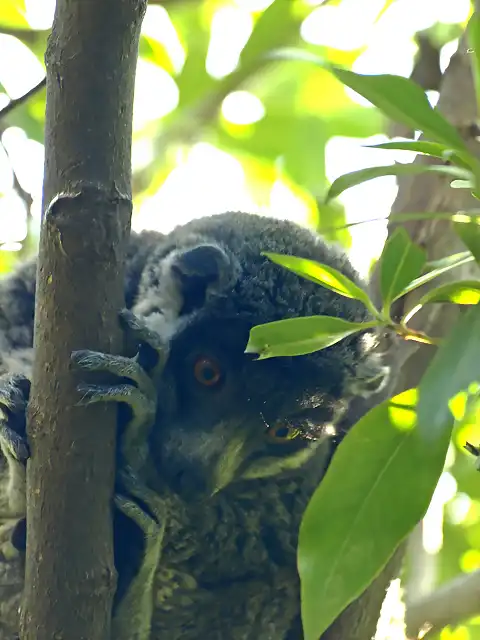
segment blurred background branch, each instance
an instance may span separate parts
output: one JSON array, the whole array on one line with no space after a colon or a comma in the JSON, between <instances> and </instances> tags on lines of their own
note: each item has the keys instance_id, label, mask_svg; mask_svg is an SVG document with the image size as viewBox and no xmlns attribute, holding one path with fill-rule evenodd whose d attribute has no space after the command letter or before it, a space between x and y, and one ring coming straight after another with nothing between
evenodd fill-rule
<instances>
[{"instance_id":1,"label":"blurred background branch","mask_svg":"<svg viewBox=\"0 0 480 640\"><path fill-rule=\"evenodd\" d=\"M454 625L480 614L480 570L460 576L436 590L408 605L406 618L407 634L409 638L417 638L422 630L426 630L432 635L448 625Z\"/></svg>"}]
</instances>

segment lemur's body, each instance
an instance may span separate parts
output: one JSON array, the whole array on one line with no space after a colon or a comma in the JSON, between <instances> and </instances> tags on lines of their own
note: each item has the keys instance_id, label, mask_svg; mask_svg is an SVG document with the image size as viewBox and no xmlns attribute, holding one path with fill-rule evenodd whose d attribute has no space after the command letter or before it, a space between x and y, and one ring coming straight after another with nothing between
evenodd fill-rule
<instances>
[{"instance_id":1,"label":"lemur's body","mask_svg":"<svg viewBox=\"0 0 480 640\"><path fill-rule=\"evenodd\" d=\"M116 503L121 512L116 521L116 560L120 574L128 575L117 602L116 640L139 639L298 640L302 639L296 556L297 535L302 513L324 472L334 444L324 428L337 420L340 410L381 372L365 336L349 338L327 349L307 356L256 361L244 352L251 326L283 318L321 314L363 322L369 315L362 304L329 291L280 268L261 255L266 250L313 259L332 266L358 283L358 277L342 253L328 246L316 234L286 222L236 212L195 221L164 236L151 232L132 237L126 271L126 305L153 333L147 334L128 313L124 318L127 329L138 343L146 343L160 352L166 344L169 355L154 393L137 383L139 393L159 403L145 446L149 456L140 483L123 472L135 455L127 450L119 465L119 489L133 500ZM35 266L31 262L0 282L0 368L5 372L29 375L32 356ZM3 384L10 402L3 426L2 447L10 463L9 508L16 516L23 516L24 496L22 455L25 382L10 379ZM8 637L1 627L15 632L16 614L6 607L13 588L17 601L22 579L19 561L10 545L4 545L14 556L0 564L0 640ZM115 357L82 352L76 356L77 364L87 369L110 369ZM153 517L143 517L135 499L147 502ZM142 531L149 527L156 542L147 546L142 541ZM91 387L84 396L84 401L106 399ZM16 589L6 584L16 574ZM12 433L20 432L20 440L12 443Z\"/></svg>"}]
</instances>

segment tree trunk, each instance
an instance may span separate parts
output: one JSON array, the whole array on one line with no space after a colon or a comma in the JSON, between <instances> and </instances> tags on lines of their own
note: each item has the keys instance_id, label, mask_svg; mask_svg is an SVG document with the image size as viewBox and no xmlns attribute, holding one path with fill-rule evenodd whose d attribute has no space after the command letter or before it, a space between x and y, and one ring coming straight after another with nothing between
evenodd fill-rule
<instances>
[{"instance_id":1,"label":"tree trunk","mask_svg":"<svg viewBox=\"0 0 480 640\"><path fill-rule=\"evenodd\" d=\"M113 559L111 504L115 469L116 407L112 406L76 407L78 377L70 368L70 353L78 348L120 353L123 342L116 314L123 305L123 265L131 213L130 160L133 93L140 27L146 4L145 0L57 0L54 24L46 55L47 84L45 180L36 297L33 380L27 428L32 455L27 468L27 547L24 609L22 613L22 639L27 640L81 640L106 640L110 635L111 608L116 581Z\"/></svg>"}]
</instances>

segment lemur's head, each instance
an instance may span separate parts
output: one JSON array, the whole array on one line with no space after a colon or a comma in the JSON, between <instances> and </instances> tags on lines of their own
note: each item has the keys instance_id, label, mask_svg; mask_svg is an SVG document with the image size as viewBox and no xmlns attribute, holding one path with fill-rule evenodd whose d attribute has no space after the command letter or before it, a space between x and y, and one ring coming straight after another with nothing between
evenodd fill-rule
<instances>
[{"instance_id":1,"label":"lemur's head","mask_svg":"<svg viewBox=\"0 0 480 640\"><path fill-rule=\"evenodd\" d=\"M363 303L341 296L289 272L261 255L265 251L298 256L330 265L361 285L358 276L342 252L328 245L316 234L289 222L241 213L228 213L194 221L173 231L150 257L142 274L137 304L132 309L170 343L170 353L164 380L170 391L170 407L160 406L160 419L153 435L153 449L163 473L175 489L185 494L214 493L239 480L279 477L296 471L311 459L315 451L335 430L335 424L353 395L370 393L381 378L382 369L372 351L372 335L353 336L319 352L304 356L282 357L259 361L245 350L251 328L255 325L287 318L314 315L330 315L357 322L370 319Z\"/></svg>"}]
</instances>

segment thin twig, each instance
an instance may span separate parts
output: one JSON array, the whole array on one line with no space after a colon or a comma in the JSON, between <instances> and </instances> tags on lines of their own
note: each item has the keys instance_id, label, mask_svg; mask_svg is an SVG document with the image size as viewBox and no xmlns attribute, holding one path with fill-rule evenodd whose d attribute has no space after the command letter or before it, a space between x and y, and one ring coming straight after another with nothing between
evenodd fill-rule
<instances>
[{"instance_id":1,"label":"thin twig","mask_svg":"<svg viewBox=\"0 0 480 640\"><path fill-rule=\"evenodd\" d=\"M45 87L46 81L46 76L43 79L23 95L18 98L11 100L4 108L0 110L0 120L4 118L8 114L16 108L24 103L29 100L29 98Z\"/></svg>"}]
</instances>

